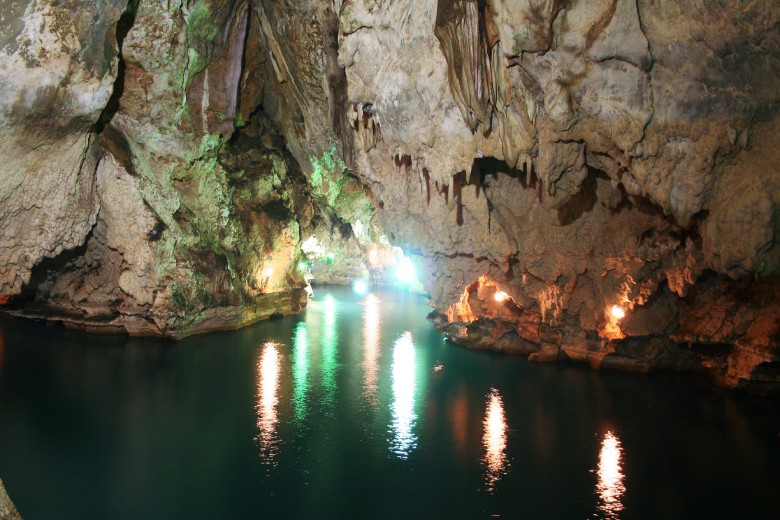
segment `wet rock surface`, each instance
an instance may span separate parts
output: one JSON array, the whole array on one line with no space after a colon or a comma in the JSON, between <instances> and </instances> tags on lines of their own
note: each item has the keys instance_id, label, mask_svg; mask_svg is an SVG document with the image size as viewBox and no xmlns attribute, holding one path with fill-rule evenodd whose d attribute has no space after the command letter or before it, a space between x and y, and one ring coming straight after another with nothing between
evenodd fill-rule
<instances>
[{"instance_id":1,"label":"wet rock surface","mask_svg":"<svg viewBox=\"0 0 780 520\"><path fill-rule=\"evenodd\" d=\"M12 12L0 36L0 67L15 73L1 85L3 182L0 194L0 280L4 302L21 311L67 316L74 324L110 323L129 332L169 335L252 321L240 318L209 321L208 312L235 313L303 288L300 244L313 234L342 255L339 264L319 272L340 284L364 271L366 254L385 238L411 254L436 307L434 322L457 343L518 353L539 361L575 360L596 367L644 371L665 368L704 371L723 385L777 392L780 379L776 296L780 271L777 209L780 198L777 82L780 70L780 7L768 0L737 6L690 0L667 5L641 0L556 1L446 0L366 2L351 0L331 2L203 0L170 6L141 0L95 6L73 1L74 18L62 21L45 1ZM298 300L291 295L282 312L293 312Z\"/></svg>"},{"instance_id":2,"label":"wet rock surface","mask_svg":"<svg viewBox=\"0 0 780 520\"><path fill-rule=\"evenodd\" d=\"M21 517L13 503L8 495L2 482L0 479L0 517L4 520L21 520Z\"/></svg>"}]
</instances>

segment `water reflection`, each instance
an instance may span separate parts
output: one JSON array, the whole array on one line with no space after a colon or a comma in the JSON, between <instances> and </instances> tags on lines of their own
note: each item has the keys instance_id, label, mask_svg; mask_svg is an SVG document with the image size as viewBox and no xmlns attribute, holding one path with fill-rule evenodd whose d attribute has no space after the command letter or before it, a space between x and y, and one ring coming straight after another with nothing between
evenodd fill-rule
<instances>
[{"instance_id":1,"label":"water reflection","mask_svg":"<svg viewBox=\"0 0 780 520\"><path fill-rule=\"evenodd\" d=\"M620 441L611 431L607 431L602 441L598 466L598 479L596 491L600 498L598 508L603 518L617 520L623 508L622 497L626 490L623 483L624 477L622 470L622 450Z\"/></svg>"},{"instance_id":2,"label":"water reflection","mask_svg":"<svg viewBox=\"0 0 780 520\"><path fill-rule=\"evenodd\" d=\"M294 385L293 392L294 417L297 424L302 424L305 418L307 401L309 361L308 340L308 331L305 322L300 322L296 327L293 338L293 381Z\"/></svg>"},{"instance_id":3,"label":"water reflection","mask_svg":"<svg viewBox=\"0 0 780 520\"><path fill-rule=\"evenodd\" d=\"M375 407L377 403L376 398L379 367L379 345L381 321L380 307L378 298L374 294L369 294L364 301L365 308L363 314L363 363L364 379L363 384L365 399Z\"/></svg>"},{"instance_id":4,"label":"water reflection","mask_svg":"<svg viewBox=\"0 0 780 520\"><path fill-rule=\"evenodd\" d=\"M395 341L393 353L392 378L393 401L391 406L392 416L391 431L393 435L391 442L391 451L402 459L407 459L411 452L416 447L417 437L413 431L417 417L414 411L415 373L415 351L411 333L407 331Z\"/></svg>"},{"instance_id":5,"label":"water reflection","mask_svg":"<svg viewBox=\"0 0 780 520\"><path fill-rule=\"evenodd\" d=\"M5 349L5 338L4 331L2 327L0 327L0 373L2 373L3 365L4 365Z\"/></svg>"},{"instance_id":6,"label":"water reflection","mask_svg":"<svg viewBox=\"0 0 780 520\"><path fill-rule=\"evenodd\" d=\"M278 452L279 440L277 434L278 417L277 413L280 366L280 355L276 344L269 341L263 345L257 368L258 382L257 427L259 431L257 439L261 452L261 458L275 466L275 458Z\"/></svg>"},{"instance_id":7,"label":"water reflection","mask_svg":"<svg viewBox=\"0 0 780 520\"><path fill-rule=\"evenodd\" d=\"M507 435L507 427L503 402L497 390L493 388L488 396L486 414L483 423L484 428L483 443L485 448L486 484L487 491L491 493L495 490L495 485L506 472L508 468L506 453Z\"/></svg>"},{"instance_id":8,"label":"water reflection","mask_svg":"<svg viewBox=\"0 0 780 520\"><path fill-rule=\"evenodd\" d=\"M323 305L323 329L321 338L322 356L321 364L322 382L324 391L323 400L323 404L328 408L332 407L333 403L336 386L335 381L335 375L337 363L336 359L338 347L336 302L333 295L329 294L324 298Z\"/></svg>"}]
</instances>

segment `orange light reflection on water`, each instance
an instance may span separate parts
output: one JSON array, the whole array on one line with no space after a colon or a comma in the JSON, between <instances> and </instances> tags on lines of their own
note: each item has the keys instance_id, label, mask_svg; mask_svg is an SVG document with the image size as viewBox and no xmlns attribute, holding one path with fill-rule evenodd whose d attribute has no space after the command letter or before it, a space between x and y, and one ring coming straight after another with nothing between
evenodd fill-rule
<instances>
[{"instance_id":1,"label":"orange light reflection on water","mask_svg":"<svg viewBox=\"0 0 780 520\"><path fill-rule=\"evenodd\" d=\"M484 428L483 443L486 451L484 459L486 467L486 483L487 491L492 493L495 489L495 485L506 472L508 468L507 458L505 453L507 441L507 426L505 418L504 406L501 397L496 389L492 389L488 397L486 413L483 423Z\"/></svg>"},{"instance_id":2,"label":"orange light reflection on water","mask_svg":"<svg viewBox=\"0 0 780 520\"><path fill-rule=\"evenodd\" d=\"M605 519L617 520L623 508L622 497L626 490L624 483L624 475L622 471L622 449L620 441L611 431L607 431L602 441L598 466L598 479L596 490L600 498L598 509Z\"/></svg>"},{"instance_id":3,"label":"orange light reflection on water","mask_svg":"<svg viewBox=\"0 0 780 520\"><path fill-rule=\"evenodd\" d=\"M363 384L365 397L368 402L374 406L377 406L377 387L378 383L381 321L380 303L377 297L373 294L369 294L364 301L365 308L363 314L363 361L364 379Z\"/></svg>"},{"instance_id":4,"label":"orange light reflection on water","mask_svg":"<svg viewBox=\"0 0 780 520\"><path fill-rule=\"evenodd\" d=\"M261 457L268 463L275 465L275 458L278 452L279 440L277 434L277 426L279 421L277 411L280 368L280 355L275 342L267 342L263 346L257 367L258 381L257 386L258 390L257 419L258 436L257 441L261 451Z\"/></svg>"}]
</instances>

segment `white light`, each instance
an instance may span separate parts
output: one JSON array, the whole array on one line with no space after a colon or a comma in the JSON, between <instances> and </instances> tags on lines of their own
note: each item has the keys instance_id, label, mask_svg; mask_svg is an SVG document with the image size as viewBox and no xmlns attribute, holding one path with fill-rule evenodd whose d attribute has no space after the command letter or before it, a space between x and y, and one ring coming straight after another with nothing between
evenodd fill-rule
<instances>
[{"instance_id":1,"label":"white light","mask_svg":"<svg viewBox=\"0 0 780 520\"><path fill-rule=\"evenodd\" d=\"M375 295L371 294L366 297L364 302L365 308L363 315L363 341L364 393L369 403L376 408L378 405L377 397L379 370L379 363L381 336L381 320L380 303L378 299Z\"/></svg>"},{"instance_id":2,"label":"white light","mask_svg":"<svg viewBox=\"0 0 780 520\"><path fill-rule=\"evenodd\" d=\"M396 269L396 276L399 281L403 283L409 283L416 279L415 270L414 266L409 258L403 257L399 263Z\"/></svg>"},{"instance_id":3,"label":"white light","mask_svg":"<svg viewBox=\"0 0 780 520\"><path fill-rule=\"evenodd\" d=\"M417 416L414 410L415 404L415 349L411 333L407 331L394 343L392 370L392 388L393 400L391 406L392 417L391 430L395 437L391 441L391 450L401 459L407 459L417 444L417 437L414 432Z\"/></svg>"},{"instance_id":4,"label":"white light","mask_svg":"<svg viewBox=\"0 0 780 520\"><path fill-rule=\"evenodd\" d=\"M300 246L304 254L309 258L317 258L321 257L325 254L325 250L319 243L316 237L312 235Z\"/></svg>"},{"instance_id":5,"label":"white light","mask_svg":"<svg viewBox=\"0 0 780 520\"><path fill-rule=\"evenodd\" d=\"M617 305L613 305L611 309L611 315L615 318L619 320L625 317L625 312L623 308Z\"/></svg>"},{"instance_id":6,"label":"white light","mask_svg":"<svg viewBox=\"0 0 780 520\"><path fill-rule=\"evenodd\" d=\"M506 300L509 297L507 293L503 291L499 291L495 293L494 297L497 302L502 302Z\"/></svg>"},{"instance_id":7,"label":"white light","mask_svg":"<svg viewBox=\"0 0 780 520\"><path fill-rule=\"evenodd\" d=\"M271 341L264 344L257 368L257 376L258 402L256 407L258 435L257 440L265 463L275 465L275 460L279 447L279 439L277 434L278 418L277 410L278 402L278 390L280 371L280 356L275 343Z\"/></svg>"},{"instance_id":8,"label":"white light","mask_svg":"<svg viewBox=\"0 0 780 520\"><path fill-rule=\"evenodd\" d=\"M263 271L264 277L269 278L273 275L274 271L275 270L271 267L268 267Z\"/></svg>"},{"instance_id":9,"label":"white light","mask_svg":"<svg viewBox=\"0 0 780 520\"><path fill-rule=\"evenodd\" d=\"M360 279L354 281L352 287L354 291L358 294L363 295L368 292L368 285L365 280Z\"/></svg>"},{"instance_id":10,"label":"white light","mask_svg":"<svg viewBox=\"0 0 780 520\"><path fill-rule=\"evenodd\" d=\"M362 235L365 229L361 221L357 220L356 222L352 224L353 231L356 236L358 236Z\"/></svg>"}]
</instances>

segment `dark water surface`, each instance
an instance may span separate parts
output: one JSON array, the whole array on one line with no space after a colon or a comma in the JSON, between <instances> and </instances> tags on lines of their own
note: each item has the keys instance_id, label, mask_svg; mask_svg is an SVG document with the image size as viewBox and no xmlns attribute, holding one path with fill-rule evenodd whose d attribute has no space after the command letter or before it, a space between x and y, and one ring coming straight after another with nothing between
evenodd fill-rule
<instances>
[{"instance_id":1,"label":"dark water surface","mask_svg":"<svg viewBox=\"0 0 780 520\"><path fill-rule=\"evenodd\" d=\"M399 293L378 293L367 297L322 289L305 314L230 332L201 335L178 342L94 337L6 317L0 319L0 475L24 518L480 518L498 515L504 518L780 518L780 416L777 400L756 399L720 390L694 375L642 375L592 371L581 367L530 364L521 358L468 350L446 343L425 319L428 308L420 297Z\"/></svg>"}]
</instances>

